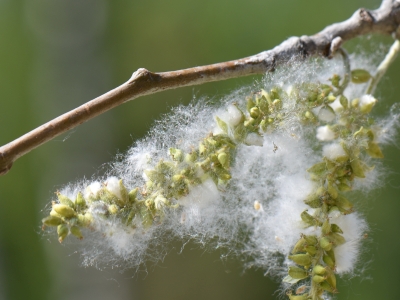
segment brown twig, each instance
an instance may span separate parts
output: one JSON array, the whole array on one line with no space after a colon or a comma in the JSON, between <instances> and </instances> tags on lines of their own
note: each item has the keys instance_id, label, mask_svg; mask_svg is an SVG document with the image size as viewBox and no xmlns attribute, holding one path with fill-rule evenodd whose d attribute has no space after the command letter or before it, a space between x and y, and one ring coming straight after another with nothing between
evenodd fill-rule
<instances>
[{"instance_id":1,"label":"brown twig","mask_svg":"<svg viewBox=\"0 0 400 300\"><path fill-rule=\"evenodd\" d=\"M10 169L14 161L20 157L57 136L113 108L138 97L180 87L202 84L208 82L224 80L237 77L264 73L272 71L279 65L286 62L293 56L307 57L313 55L321 55L329 58L340 46L343 42L365 34L377 33L387 35L393 34L400 35L397 31L400 20L400 2L396 0L383 0L381 5L378 9L371 11L364 9L357 10L348 20L330 25L320 32L312 36L291 37L274 48L246 58L204 66L169 72L154 73L142 68L137 70L127 82L116 88L96 98L77 108L66 113L35 129L0 148L0 175L6 174Z\"/></svg>"}]
</instances>

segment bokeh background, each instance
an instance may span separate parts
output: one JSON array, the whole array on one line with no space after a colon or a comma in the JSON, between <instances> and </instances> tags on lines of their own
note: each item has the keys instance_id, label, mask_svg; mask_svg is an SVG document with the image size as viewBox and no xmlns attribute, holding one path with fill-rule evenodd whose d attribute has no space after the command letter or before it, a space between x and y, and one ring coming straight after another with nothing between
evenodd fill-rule
<instances>
[{"instance_id":1,"label":"bokeh background","mask_svg":"<svg viewBox=\"0 0 400 300\"><path fill-rule=\"evenodd\" d=\"M135 69L145 67L153 71L167 71L235 59L251 55L271 48L290 36L316 33L329 24L346 19L359 7L378 8L380 0L340 0L332 1L310 0L239 0L235 1L219 0L186 1L180 0L0 0L0 144L4 144L49 120L109 90L127 80ZM171 244L170 253L162 263L147 265L147 272L136 272L109 268L101 271L80 266L81 260L76 244L59 245L55 236L43 236L40 229L45 206L54 195L54 191L66 183L101 171L101 166L111 161L116 154L125 152L134 141L146 134L155 119L175 105L187 103L194 97L223 95L255 78L248 77L175 90L141 98L110 111L33 151L16 162L9 174L0 178L0 299L97 299L140 299L278 299L276 282L264 276L262 270L243 271L242 262L233 258L221 262L218 252L207 252L189 243L180 255L180 243ZM400 174L399 135L394 144L384 149L387 176L383 185L371 194L363 196L361 210L367 217L371 228L362 266L365 270L361 277L341 279L339 299L398 299L400 292L400 223L399 210ZM400 98L400 60L396 61L379 87L378 95L382 100L378 107L378 114L386 111ZM371 37L348 44L350 50L359 45L377 43L390 44L390 38Z\"/></svg>"}]
</instances>

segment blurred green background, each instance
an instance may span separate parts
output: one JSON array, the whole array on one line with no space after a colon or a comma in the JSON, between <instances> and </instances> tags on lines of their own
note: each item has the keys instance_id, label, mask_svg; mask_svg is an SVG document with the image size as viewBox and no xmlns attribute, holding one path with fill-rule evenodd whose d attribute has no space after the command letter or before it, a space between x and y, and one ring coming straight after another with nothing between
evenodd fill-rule
<instances>
[{"instance_id":1,"label":"blurred green background","mask_svg":"<svg viewBox=\"0 0 400 300\"><path fill-rule=\"evenodd\" d=\"M127 80L135 69L145 67L152 71L166 71L213 63L245 57L271 48L290 36L316 33L329 24L346 19L359 7L378 8L379 0L335 1L307 0L253 0L247 1L205 0L201 1L179 0L162 1L158 0L0 0L0 144L4 144L49 120L109 90ZM132 142L146 133L155 119L175 105L189 102L193 96L218 96L251 81L250 77L180 89L138 99L117 108L44 145L18 160L8 175L0 177L0 299L166 299L279 299L276 282L264 276L262 270L243 271L241 262L234 259L222 262L218 252L208 253L189 244L180 255L180 244L171 245L170 253L162 263L148 265L148 272L137 273L112 269L100 270L82 267L77 247L73 245L59 246L55 235L51 237L41 235L40 225L44 210L56 189L66 183L99 172L100 166L112 160L115 154L125 152ZM384 185L363 199L361 210L367 217L371 228L364 256L364 272L360 277L341 279L339 299L397 299L400 294L400 265L399 218L400 159L398 146L394 145L384 149L387 175ZM384 113L399 98L400 60L396 60L376 93L382 100L377 111ZM377 41L391 42L378 37Z\"/></svg>"}]
</instances>

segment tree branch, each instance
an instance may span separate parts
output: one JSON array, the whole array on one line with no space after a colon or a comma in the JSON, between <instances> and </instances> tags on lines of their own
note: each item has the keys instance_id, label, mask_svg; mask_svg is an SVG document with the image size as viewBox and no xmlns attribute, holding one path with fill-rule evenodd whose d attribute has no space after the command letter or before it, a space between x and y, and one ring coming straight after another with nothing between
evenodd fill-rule
<instances>
[{"instance_id":1,"label":"tree branch","mask_svg":"<svg viewBox=\"0 0 400 300\"><path fill-rule=\"evenodd\" d=\"M57 136L113 108L138 97L180 87L195 85L238 77L264 73L273 71L277 66L286 62L293 56L307 57L313 55L321 55L329 58L344 42L359 36L373 33L400 36L399 26L400 20L400 0L383 0L381 5L378 9L371 11L362 8L356 11L348 20L330 25L320 32L312 36L291 37L274 48L246 58L204 66L169 72L154 73L142 68L137 70L127 82L79 107L64 114L22 136L0 148L0 175L6 174L12 166L13 162L20 157Z\"/></svg>"}]
</instances>

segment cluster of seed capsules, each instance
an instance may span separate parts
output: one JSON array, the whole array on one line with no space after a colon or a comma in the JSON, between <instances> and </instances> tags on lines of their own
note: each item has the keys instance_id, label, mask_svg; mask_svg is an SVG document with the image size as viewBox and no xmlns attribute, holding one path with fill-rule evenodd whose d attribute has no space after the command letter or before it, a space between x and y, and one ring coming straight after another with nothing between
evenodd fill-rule
<instances>
[{"instance_id":1,"label":"cluster of seed capsules","mask_svg":"<svg viewBox=\"0 0 400 300\"><path fill-rule=\"evenodd\" d=\"M42 220L43 228L47 226L56 226L60 243L70 234L82 239L82 228L96 229L94 214L106 219L114 218L118 220L129 228L147 228L153 224L161 223L167 209L177 209L180 205L180 199L188 195L193 187L200 185L210 179L214 182L215 186L221 189L226 186L231 177L230 168L233 159L236 146L239 143L262 145L260 129L266 130L267 126L274 124L275 120L281 118L278 113L281 108L281 102L275 90L271 90L272 98L263 90L263 97L258 96L253 100L248 98L248 115L235 105L230 105L237 117L234 123L229 124L216 116L217 125L220 129L218 133L211 133L199 142L197 149L193 147L189 153L177 148L170 148L169 153L171 160L162 160L157 163L154 168L144 170L145 185L128 191L122 180L112 176L105 183L94 182L71 199L66 195L57 192L58 201L53 201L50 215Z\"/></svg>"},{"instance_id":2,"label":"cluster of seed capsules","mask_svg":"<svg viewBox=\"0 0 400 300\"><path fill-rule=\"evenodd\" d=\"M216 187L224 188L231 178L230 167L234 159L236 145L241 144L262 146L264 133L269 133L283 126L290 114L296 114L303 125L319 126L323 123L329 124L329 131L342 147L344 154L333 158L325 157L318 163L308 169L311 178L319 187L304 201L314 212L302 211L301 218L307 226L321 227L321 235L302 235L294 247L292 253L289 257L296 265L290 266L285 282L296 283L309 278L312 283L297 289L296 293L288 292L290 300L320 300L325 291L333 293L337 292L335 272L335 247L345 243L341 228L336 224L331 223L329 215L336 211L342 214L350 214L353 210L353 204L343 196L345 192L350 190L355 177L363 178L369 167L362 161L365 153L375 158L384 157L370 128L374 121L367 116L376 102L357 99L350 101L342 94L351 78L354 83L366 83L370 78L369 73L363 70L355 70L350 74L346 75L343 80L336 74L331 79L331 85L316 83L305 83L294 86L285 91L280 88L273 88L268 92L264 90L254 93L246 99L246 112L234 103L227 108L230 118L215 117L219 129L217 133L211 133L189 152L176 148L169 148L170 160L161 160L151 169L144 170L146 181L144 186L128 191L122 181L114 177L110 178L103 184L95 182L71 199L57 192L58 200L52 203L52 209L49 216L43 219L43 226L56 226L60 243L70 234L82 239L81 228L95 228L94 214L99 215L106 219L113 218L118 220L129 228L147 228L154 224L161 223L167 209L177 209L180 205L180 199L190 194L192 188L212 179ZM333 110L332 105L335 101L340 103L340 109ZM289 108L284 106L286 102L290 105L294 102L296 106Z\"/></svg>"},{"instance_id":3,"label":"cluster of seed capsules","mask_svg":"<svg viewBox=\"0 0 400 300\"><path fill-rule=\"evenodd\" d=\"M368 95L349 101L344 95L335 93L335 88L341 92L344 90L339 87L340 76L335 75L331 80L333 86L313 86L314 93L309 94L302 113L305 119L315 122L321 122L321 118L310 116L310 111L306 109L314 106L317 100L323 108L335 115L329 123L329 140L336 141L336 147L340 147L341 151L332 157L324 156L322 160L308 169L311 179L317 183L315 191L307 197L304 202L309 206L312 213L306 210L301 213L301 218L307 227L320 227L320 235L301 235L288 258L296 264L289 267L288 275L283 281L292 284L299 283L295 293L288 291L289 300L322 300L324 292L337 293L336 278L335 274L336 270L335 248L346 242L341 228L336 224L332 222L331 217L339 214L346 215L353 212L353 205L344 195L351 190L355 178L365 178L365 174L372 169L365 161L368 155L372 158L383 158L383 154L375 139L374 133L371 127L374 123L369 114L376 101L372 96ZM370 79L369 73L363 70L354 70L351 74L353 83L364 83ZM326 104L338 98L341 107L335 110ZM303 285L301 280L307 280Z\"/></svg>"}]
</instances>

